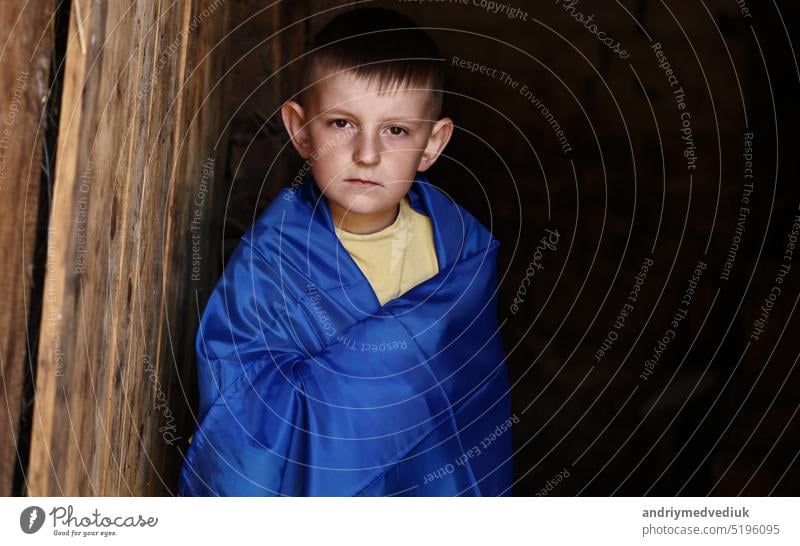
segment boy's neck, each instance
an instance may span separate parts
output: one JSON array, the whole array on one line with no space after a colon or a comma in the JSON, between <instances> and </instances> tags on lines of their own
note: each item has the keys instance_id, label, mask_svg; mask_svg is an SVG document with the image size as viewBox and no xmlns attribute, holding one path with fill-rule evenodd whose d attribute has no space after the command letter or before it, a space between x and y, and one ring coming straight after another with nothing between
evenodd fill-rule
<instances>
[{"instance_id":1,"label":"boy's neck","mask_svg":"<svg viewBox=\"0 0 800 546\"><path fill-rule=\"evenodd\" d=\"M338 228L351 233L358 234L369 234L377 232L393 224L397 217L399 210L399 205L384 211L366 214L355 213L351 211L347 211L335 203L328 201L328 205L334 225Z\"/></svg>"}]
</instances>

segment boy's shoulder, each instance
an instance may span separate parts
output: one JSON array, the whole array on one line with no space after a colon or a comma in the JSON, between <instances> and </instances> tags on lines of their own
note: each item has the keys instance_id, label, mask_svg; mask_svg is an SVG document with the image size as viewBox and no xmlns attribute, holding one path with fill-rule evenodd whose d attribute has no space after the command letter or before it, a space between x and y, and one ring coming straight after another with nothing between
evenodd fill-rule
<instances>
[{"instance_id":1,"label":"boy's shoulder","mask_svg":"<svg viewBox=\"0 0 800 546\"><path fill-rule=\"evenodd\" d=\"M296 245L301 234L307 234L313 223L312 219L319 215L319 211L314 211L314 206L309 204L309 200L300 194L306 192L307 180L301 184L296 184L282 188L275 197L242 236L242 241L248 243L267 259L274 257L281 247L287 245Z\"/></svg>"},{"instance_id":2,"label":"boy's shoulder","mask_svg":"<svg viewBox=\"0 0 800 546\"><path fill-rule=\"evenodd\" d=\"M433 226L435 237L452 258L456 256L463 258L484 251L488 248L499 244L494 238L491 232L468 210L457 202L452 197L436 186L430 183L425 176L418 175L408 194L411 206L418 211L429 216Z\"/></svg>"}]
</instances>

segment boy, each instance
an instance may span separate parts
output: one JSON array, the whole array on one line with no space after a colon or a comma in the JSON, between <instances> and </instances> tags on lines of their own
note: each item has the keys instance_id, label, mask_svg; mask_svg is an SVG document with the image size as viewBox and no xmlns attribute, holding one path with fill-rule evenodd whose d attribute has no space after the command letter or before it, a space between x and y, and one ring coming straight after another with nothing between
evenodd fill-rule
<instances>
[{"instance_id":1,"label":"boy","mask_svg":"<svg viewBox=\"0 0 800 546\"><path fill-rule=\"evenodd\" d=\"M511 423L508 378L496 314L496 240L468 212L431 186L422 174L436 161L452 135L453 121L440 117L443 62L431 37L394 11L370 8L345 12L321 29L304 61L306 83L297 100L284 103L282 117L296 151L311 164L311 174L299 187L285 188L241 239L204 311L197 337L200 395L199 422L181 472L180 495L508 495L511 491Z\"/></svg>"}]
</instances>

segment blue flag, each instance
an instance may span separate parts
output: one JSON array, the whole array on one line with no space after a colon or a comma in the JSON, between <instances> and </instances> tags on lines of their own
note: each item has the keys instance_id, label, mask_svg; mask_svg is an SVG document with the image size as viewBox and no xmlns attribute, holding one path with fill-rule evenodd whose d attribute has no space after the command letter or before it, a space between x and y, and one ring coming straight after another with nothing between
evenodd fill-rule
<instances>
[{"instance_id":1,"label":"blue flag","mask_svg":"<svg viewBox=\"0 0 800 546\"><path fill-rule=\"evenodd\" d=\"M231 256L205 308L196 339L199 388L198 424L180 472L180 495L250 496L254 495L331 496L437 495L490 496L512 494L512 425L519 420L511 415L508 375L497 317L496 259L499 244L475 218L418 174L408 193L411 207L431 218L439 267L436 275L381 306L368 281L337 238L327 204L310 175L299 187L283 189L243 237Z\"/></svg>"}]
</instances>

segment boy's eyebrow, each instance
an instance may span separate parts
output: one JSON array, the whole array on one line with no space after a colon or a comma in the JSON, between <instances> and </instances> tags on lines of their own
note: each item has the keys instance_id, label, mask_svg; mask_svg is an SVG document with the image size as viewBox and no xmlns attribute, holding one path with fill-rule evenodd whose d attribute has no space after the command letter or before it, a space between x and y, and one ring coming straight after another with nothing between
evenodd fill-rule
<instances>
[{"instance_id":1,"label":"boy's eyebrow","mask_svg":"<svg viewBox=\"0 0 800 546\"><path fill-rule=\"evenodd\" d=\"M429 121L429 119L415 115L401 113L399 114L394 114L380 120L381 122L392 121L398 121L417 122L419 123ZM336 114L343 114L350 117L357 118L358 116L354 113L340 107L332 107L329 109L322 108L320 116L328 116Z\"/></svg>"}]
</instances>

